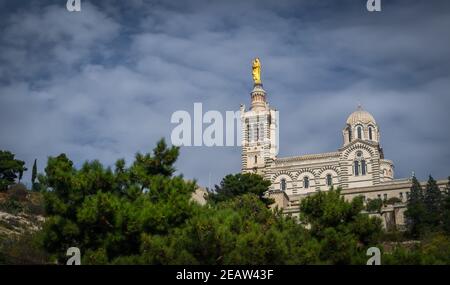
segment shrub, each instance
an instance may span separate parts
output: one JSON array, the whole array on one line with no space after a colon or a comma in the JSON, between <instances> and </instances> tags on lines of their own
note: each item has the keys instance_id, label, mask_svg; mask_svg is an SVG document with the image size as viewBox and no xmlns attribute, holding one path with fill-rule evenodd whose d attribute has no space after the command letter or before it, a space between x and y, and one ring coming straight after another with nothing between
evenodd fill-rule
<instances>
[{"instance_id":1,"label":"shrub","mask_svg":"<svg viewBox=\"0 0 450 285\"><path fill-rule=\"evenodd\" d=\"M15 184L10 187L7 192L7 199L10 200L21 202L26 201L27 199L28 191L24 184Z\"/></svg>"},{"instance_id":2,"label":"shrub","mask_svg":"<svg viewBox=\"0 0 450 285\"><path fill-rule=\"evenodd\" d=\"M402 200L400 198L396 197L392 197L388 199L385 203L387 205L392 205L397 204L402 202Z\"/></svg>"},{"instance_id":3,"label":"shrub","mask_svg":"<svg viewBox=\"0 0 450 285\"><path fill-rule=\"evenodd\" d=\"M45 214L45 207L43 203L39 204L29 203L27 203L25 209L25 211L27 214L39 216L44 216Z\"/></svg>"},{"instance_id":4,"label":"shrub","mask_svg":"<svg viewBox=\"0 0 450 285\"><path fill-rule=\"evenodd\" d=\"M0 204L0 211L2 211L15 215L21 212L22 212L23 208L22 204L17 201L9 199L1 203Z\"/></svg>"},{"instance_id":5,"label":"shrub","mask_svg":"<svg viewBox=\"0 0 450 285\"><path fill-rule=\"evenodd\" d=\"M381 199L377 198L378 199L369 200L366 205L366 210L369 212L380 212L383 205L383 201Z\"/></svg>"},{"instance_id":6,"label":"shrub","mask_svg":"<svg viewBox=\"0 0 450 285\"><path fill-rule=\"evenodd\" d=\"M16 265L37 264L52 264L51 259L49 254L43 250L41 244L40 233L25 233L19 237L15 236L1 241L0 246L0 264L12 264Z\"/></svg>"}]
</instances>

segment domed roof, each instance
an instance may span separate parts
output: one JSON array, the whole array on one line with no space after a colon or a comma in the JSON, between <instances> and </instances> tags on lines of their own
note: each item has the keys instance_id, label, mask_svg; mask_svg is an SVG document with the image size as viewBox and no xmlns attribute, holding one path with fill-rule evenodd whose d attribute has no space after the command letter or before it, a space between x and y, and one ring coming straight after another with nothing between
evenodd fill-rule
<instances>
[{"instance_id":1,"label":"domed roof","mask_svg":"<svg viewBox=\"0 0 450 285\"><path fill-rule=\"evenodd\" d=\"M346 123L350 125L354 125L358 123L358 122L366 124L373 123L371 124L376 124L376 122L373 116L368 112L364 110L363 110L361 106L358 106L358 109L351 114L350 115L347 119Z\"/></svg>"}]
</instances>

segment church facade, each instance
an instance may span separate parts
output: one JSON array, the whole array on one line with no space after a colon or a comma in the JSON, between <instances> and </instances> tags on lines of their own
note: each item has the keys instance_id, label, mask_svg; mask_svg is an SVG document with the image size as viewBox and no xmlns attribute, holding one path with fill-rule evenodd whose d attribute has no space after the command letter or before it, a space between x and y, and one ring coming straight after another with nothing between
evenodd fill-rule
<instances>
[{"instance_id":1,"label":"church facade","mask_svg":"<svg viewBox=\"0 0 450 285\"><path fill-rule=\"evenodd\" d=\"M276 207L283 208L285 213L296 216L299 212L299 203L302 198L318 191L326 191L333 187L340 187L345 198L349 200L361 195L366 203L369 199L380 199L387 201L395 196L397 203L384 207L380 214L386 227L393 224L400 226L405 224L403 215L411 184L411 179L394 179L395 170L394 163L390 160L385 158L380 142L380 129L374 117L360 106L352 113L348 117L343 125L342 134L342 144L340 148L332 152L289 157L278 157L278 111L271 107L267 100L267 95L260 80L255 82L251 95L251 104L248 109L241 104L242 154L242 173L256 173L271 181L271 185L268 195L274 199ZM441 187L445 187L446 181L437 181Z\"/></svg>"},{"instance_id":2,"label":"church facade","mask_svg":"<svg viewBox=\"0 0 450 285\"><path fill-rule=\"evenodd\" d=\"M380 143L380 133L379 128L374 118L371 114L360 107L348 117L342 132L343 144L337 151L325 153L281 158L277 157L278 117L276 111L270 107L266 99L267 95L261 84L256 84L251 94L251 108L246 111L245 106L241 106L242 141L242 169L244 173L251 172L260 174L272 181L272 190L281 190L289 196L305 194L328 189L332 186L339 187L343 189L364 187L377 185L394 180L394 165L392 161L385 158Z\"/></svg>"}]
</instances>

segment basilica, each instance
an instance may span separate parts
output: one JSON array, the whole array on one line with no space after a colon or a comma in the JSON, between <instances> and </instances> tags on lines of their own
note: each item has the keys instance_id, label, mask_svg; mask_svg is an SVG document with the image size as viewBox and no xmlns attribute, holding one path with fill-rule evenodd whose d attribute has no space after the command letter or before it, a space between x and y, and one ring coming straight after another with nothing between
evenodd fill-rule
<instances>
[{"instance_id":1,"label":"basilica","mask_svg":"<svg viewBox=\"0 0 450 285\"><path fill-rule=\"evenodd\" d=\"M267 100L267 94L263 87L260 76L260 63L258 58L253 61L253 71L254 87L250 94L251 104L248 109L241 104L242 154L242 173L258 173L272 182L268 195L275 200L274 207L282 208L287 215L299 216L299 201L304 197L318 191L326 191L333 187L342 189L341 193L348 201L359 195L366 202L373 199L381 199L386 203L380 212L372 214L381 216L385 227L402 227L405 223L403 216L411 184L411 178L399 179L394 178L395 170L393 161L385 158L380 142L381 136L380 129L374 117L360 106L343 122L342 135L342 145L336 151L323 153L289 157L278 157L278 111L270 106ZM438 181L439 187L445 187L446 181Z\"/></svg>"}]
</instances>

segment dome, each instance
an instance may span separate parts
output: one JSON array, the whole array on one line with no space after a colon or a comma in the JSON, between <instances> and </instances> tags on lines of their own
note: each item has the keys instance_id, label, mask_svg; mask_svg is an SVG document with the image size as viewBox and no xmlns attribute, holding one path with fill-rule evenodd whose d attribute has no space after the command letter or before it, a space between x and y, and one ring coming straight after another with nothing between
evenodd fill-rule
<instances>
[{"instance_id":1,"label":"dome","mask_svg":"<svg viewBox=\"0 0 450 285\"><path fill-rule=\"evenodd\" d=\"M358 123L359 122L364 124L368 124L373 123L371 124L376 124L376 122L373 116L368 112L364 110L359 106L358 109L351 114L350 115L347 119L346 123L350 125L354 125Z\"/></svg>"}]
</instances>

